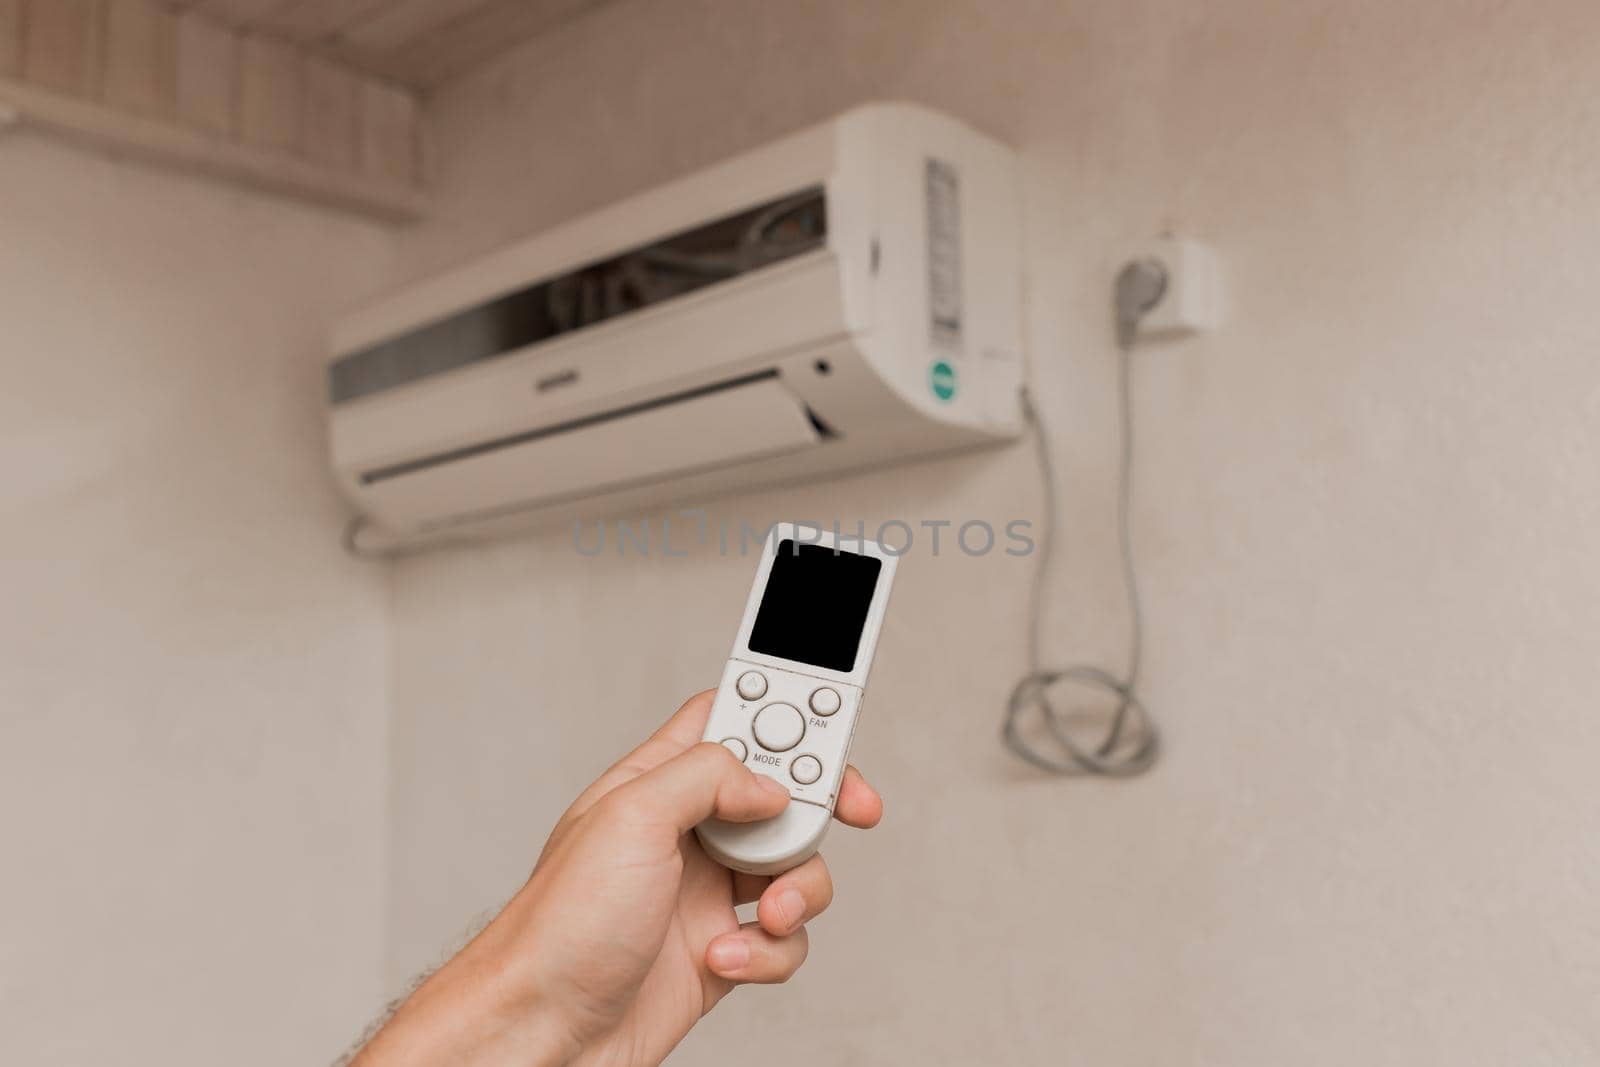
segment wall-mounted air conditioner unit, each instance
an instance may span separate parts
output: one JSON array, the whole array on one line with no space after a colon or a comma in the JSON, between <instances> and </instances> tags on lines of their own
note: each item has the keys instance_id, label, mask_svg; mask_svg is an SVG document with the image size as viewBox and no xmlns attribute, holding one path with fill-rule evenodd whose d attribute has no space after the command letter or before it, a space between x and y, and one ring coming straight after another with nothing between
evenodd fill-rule
<instances>
[{"instance_id":1,"label":"wall-mounted air conditioner unit","mask_svg":"<svg viewBox=\"0 0 1600 1067\"><path fill-rule=\"evenodd\" d=\"M391 296L338 324L328 376L332 461L340 484L362 513L364 543L391 544L698 499L726 491L1001 442L1020 433L1018 390L1022 376L1018 181L1012 152L954 120L908 105L874 104L577 220Z\"/></svg>"}]
</instances>

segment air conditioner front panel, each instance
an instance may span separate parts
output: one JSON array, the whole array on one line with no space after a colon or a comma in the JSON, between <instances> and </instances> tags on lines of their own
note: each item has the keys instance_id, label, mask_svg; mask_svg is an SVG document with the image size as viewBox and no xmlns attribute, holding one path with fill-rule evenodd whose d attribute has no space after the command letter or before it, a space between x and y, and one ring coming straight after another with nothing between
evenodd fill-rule
<instances>
[{"instance_id":1,"label":"air conditioner front panel","mask_svg":"<svg viewBox=\"0 0 1600 1067\"><path fill-rule=\"evenodd\" d=\"M824 439L801 403L775 375L761 375L753 380L526 440L484 445L456 457L447 454L397 467L373 469L358 476L359 494L367 512L388 528L419 533L595 493L818 446Z\"/></svg>"}]
</instances>

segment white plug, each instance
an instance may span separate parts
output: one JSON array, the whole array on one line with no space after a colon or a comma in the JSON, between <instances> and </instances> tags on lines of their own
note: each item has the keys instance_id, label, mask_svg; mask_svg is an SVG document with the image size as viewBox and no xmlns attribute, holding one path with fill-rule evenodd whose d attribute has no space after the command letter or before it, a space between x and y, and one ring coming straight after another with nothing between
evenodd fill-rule
<instances>
[{"instance_id":1,"label":"white plug","mask_svg":"<svg viewBox=\"0 0 1600 1067\"><path fill-rule=\"evenodd\" d=\"M1208 247L1193 240L1161 236L1143 243L1129 250L1124 262L1153 261L1160 264L1165 273L1165 284L1158 299L1141 313L1137 323L1137 336L1146 339L1180 337L1215 328L1222 323L1223 301L1221 274L1217 259Z\"/></svg>"}]
</instances>

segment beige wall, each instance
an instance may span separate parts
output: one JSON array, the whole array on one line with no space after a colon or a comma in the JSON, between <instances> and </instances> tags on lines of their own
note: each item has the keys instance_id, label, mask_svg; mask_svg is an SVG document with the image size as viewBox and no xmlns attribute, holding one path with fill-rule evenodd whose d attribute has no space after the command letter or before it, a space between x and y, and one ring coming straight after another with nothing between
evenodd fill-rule
<instances>
[{"instance_id":1,"label":"beige wall","mask_svg":"<svg viewBox=\"0 0 1600 1067\"><path fill-rule=\"evenodd\" d=\"M342 511L326 478L318 397L322 327L330 310L359 296L389 264L390 240L378 230L204 183L175 179L14 133L0 140L0 637L0 1061L10 1065L325 1063L347 1042L380 998L385 741L385 591L382 571L346 559L338 546Z\"/></svg>"},{"instance_id":2,"label":"beige wall","mask_svg":"<svg viewBox=\"0 0 1600 1067\"><path fill-rule=\"evenodd\" d=\"M405 239L403 273L418 274L874 97L906 97L944 108L1014 142L1024 154L1032 359L1065 479L1064 567L1052 589L1050 643L1068 656L1115 657L1122 633L1109 527L1112 381L1105 290L1125 243L1169 225L1211 241L1228 267L1235 306L1224 331L1140 357L1140 536L1152 620L1148 694L1167 728L1169 756L1150 779L1113 785L1038 780L1003 755L994 736L1000 701L1021 666L1024 560L915 555L905 562L855 754L890 801L884 828L829 841L841 891L804 974L784 990L745 990L690 1039L678 1061L864 1064L1573 1064L1600 1058L1597 719L1600 326L1592 311L1600 58L1590 6L1582 3L827 3L623 0L524 48L435 102L441 217ZM0 144L0 597L1 1062L316 1063L346 1042L379 997L378 958L395 984L518 884L553 818L582 782L719 669L751 574L748 559L578 558L565 530L375 569L343 558L315 403L323 323L390 273L391 240L374 228L8 135ZM1037 515L1035 467L1021 448L712 503L717 518L991 519Z\"/></svg>"},{"instance_id":3,"label":"beige wall","mask_svg":"<svg viewBox=\"0 0 1600 1067\"><path fill-rule=\"evenodd\" d=\"M688 1041L680 1063L853 1064L1571 1064L1600 1058L1600 859L1596 664L1600 662L1599 326L1593 297L1600 203L1600 43L1591 3L1114 2L749 4L723 0L635 0L612 5L521 50L437 100L441 218L408 242L408 270L420 273L874 97L907 97L951 111L1016 143L1024 156L1032 360L1064 474L1065 566L1052 590L1050 644L1064 655L1114 656L1122 636L1109 531L1112 368L1105 318L1108 280L1126 243L1170 225L1212 242L1228 268L1234 300L1225 330L1140 356L1139 538L1152 620L1147 694L1167 727L1168 757L1152 777L1123 785L1039 780L1003 757L995 735L1000 703L1022 663L1025 566L1015 560L913 557L905 563L855 756L888 794L889 818L871 837L841 832L828 847L841 895L815 930L812 962L788 989L741 992ZM606 761L718 672L751 574L749 560L578 559L564 530L486 548L438 553L401 564L393 574L394 784L390 980L398 980L516 885L561 804ZM1030 456L1019 449L716 503L719 515L951 518L1033 515L1038 495Z\"/></svg>"}]
</instances>

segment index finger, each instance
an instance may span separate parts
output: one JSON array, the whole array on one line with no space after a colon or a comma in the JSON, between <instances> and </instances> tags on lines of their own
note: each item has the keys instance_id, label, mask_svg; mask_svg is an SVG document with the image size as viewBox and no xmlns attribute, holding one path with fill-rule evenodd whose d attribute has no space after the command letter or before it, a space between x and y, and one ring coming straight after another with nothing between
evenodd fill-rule
<instances>
[{"instance_id":1,"label":"index finger","mask_svg":"<svg viewBox=\"0 0 1600 1067\"><path fill-rule=\"evenodd\" d=\"M688 750L701 741L717 690L713 688L697 693L689 699L645 741L608 769L577 798L568 810L569 817L582 814L615 788L652 770Z\"/></svg>"},{"instance_id":2,"label":"index finger","mask_svg":"<svg viewBox=\"0 0 1600 1067\"><path fill-rule=\"evenodd\" d=\"M781 783L747 768L723 746L714 742L702 742L612 791L605 799L605 810L617 812L633 823L670 827L672 841L711 817L734 822L747 822L776 817L790 802L789 792Z\"/></svg>"}]
</instances>

